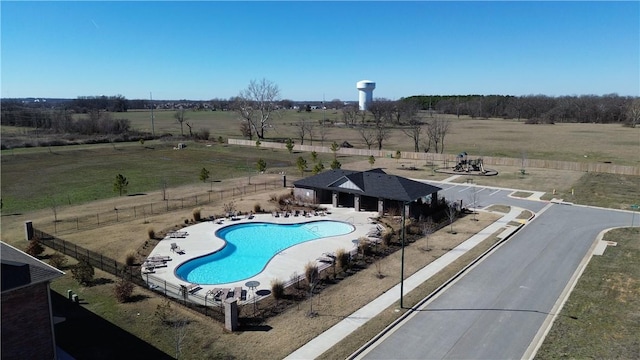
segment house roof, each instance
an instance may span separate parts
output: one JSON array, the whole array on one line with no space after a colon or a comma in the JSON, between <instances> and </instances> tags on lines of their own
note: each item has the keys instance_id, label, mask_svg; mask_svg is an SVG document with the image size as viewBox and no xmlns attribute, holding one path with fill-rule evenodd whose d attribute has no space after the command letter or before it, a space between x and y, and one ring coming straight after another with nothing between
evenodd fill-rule
<instances>
[{"instance_id":1,"label":"house roof","mask_svg":"<svg viewBox=\"0 0 640 360\"><path fill-rule=\"evenodd\" d=\"M3 242L0 242L1 276L1 291L4 292L21 287L50 281L65 274L63 272Z\"/></svg>"},{"instance_id":2,"label":"house roof","mask_svg":"<svg viewBox=\"0 0 640 360\"><path fill-rule=\"evenodd\" d=\"M321 189L341 192L407 202L411 202L441 190L441 188L406 178L398 176L386 174L382 169L375 169L363 172L339 169L328 171L293 182L295 187Z\"/></svg>"}]
</instances>

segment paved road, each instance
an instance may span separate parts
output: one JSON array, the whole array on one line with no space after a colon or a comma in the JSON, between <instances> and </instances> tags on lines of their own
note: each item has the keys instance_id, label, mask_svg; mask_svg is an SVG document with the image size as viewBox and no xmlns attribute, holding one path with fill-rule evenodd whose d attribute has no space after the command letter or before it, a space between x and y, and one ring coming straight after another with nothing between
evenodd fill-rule
<instances>
[{"instance_id":1,"label":"paved road","mask_svg":"<svg viewBox=\"0 0 640 360\"><path fill-rule=\"evenodd\" d=\"M512 238L423 308L415 312L401 324L361 355L364 359L416 359L471 358L494 359L522 358L533 339L582 260L588 253L598 233L606 228L630 225L631 215L625 212L568 205L550 204L544 211ZM493 203L518 204L533 210L548 204L504 197L503 201L489 201Z\"/></svg>"}]
</instances>

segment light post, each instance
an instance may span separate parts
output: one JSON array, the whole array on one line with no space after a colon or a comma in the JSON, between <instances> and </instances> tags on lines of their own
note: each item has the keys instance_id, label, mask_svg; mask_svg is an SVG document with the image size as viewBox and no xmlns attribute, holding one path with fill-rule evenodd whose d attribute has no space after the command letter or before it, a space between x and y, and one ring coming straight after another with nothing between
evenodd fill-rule
<instances>
[{"instance_id":1,"label":"light post","mask_svg":"<svg viewBox=\"0 0 640 360\"><path fill-rule=\"evenodd\" d=\"M404 257L405 239L405 235L406 207L406 203L402 201L402 218L401 241L401 272L400 293L401 291L400 298L400 308L404 308L403 303L403 296L404 292L403 288L404 276Z\"/></svg>"}]
</instances>

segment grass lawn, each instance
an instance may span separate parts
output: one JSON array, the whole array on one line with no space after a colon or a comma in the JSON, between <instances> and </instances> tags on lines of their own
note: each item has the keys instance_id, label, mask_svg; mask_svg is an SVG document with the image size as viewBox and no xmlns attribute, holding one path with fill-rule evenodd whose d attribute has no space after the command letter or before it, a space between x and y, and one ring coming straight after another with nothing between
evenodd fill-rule
<instances>
[{"instance_id":1,"label":"grass lawn","mask_svg":"<svg viewBox=\"0 0 640 360\"><path fill-rule=\"evenodd\" d=\"M604 240L617 242L617 246L608 246L602 256L594 256L591 260L553 325L543 344L536 355L536 359L555 359L562 358L577 359L584 358L607 359L639 359L640 353L640 229L613 229L605 235Z\"/></svg>"}]
</instances>

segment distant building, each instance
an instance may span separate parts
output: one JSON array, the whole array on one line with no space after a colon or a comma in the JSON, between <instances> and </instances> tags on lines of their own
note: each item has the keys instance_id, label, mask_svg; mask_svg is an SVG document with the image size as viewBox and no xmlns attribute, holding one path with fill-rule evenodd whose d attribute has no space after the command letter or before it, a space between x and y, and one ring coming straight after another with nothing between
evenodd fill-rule
<instances>
[{"instance_id":1,"label":"distant building","mask_svg":"<svg viewBox=\"0 0 640 360\"><path fill-rule=\"evenodd\" d=\"M57 359L50 291L50 281L65 274L61 271L3 242L0 242L1 274L1 345L2 359Z\"/></svg>"}]
</instances>

